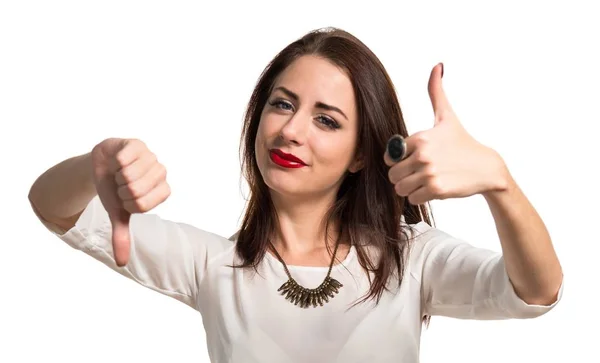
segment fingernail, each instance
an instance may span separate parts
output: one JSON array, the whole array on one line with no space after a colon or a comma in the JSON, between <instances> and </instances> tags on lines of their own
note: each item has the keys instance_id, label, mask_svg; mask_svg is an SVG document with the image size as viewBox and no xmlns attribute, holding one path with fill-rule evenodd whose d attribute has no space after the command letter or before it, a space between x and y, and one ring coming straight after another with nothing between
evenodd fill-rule
<instances>
[{"instance_id":1,"label":"fingernail","mask_svg":"<svg viewBox=\"0 0 600 363\"><path fill-rule=\"evenodd\" d=\"M403 159L406 152L406 143L404 139L401 135L393 135L389 140L387 146L387 150L390 157L394 162L398 162Z\"/></svg>"},{"instance_id":2,"label":"fingernail","mask_svg":"<svg viewBox=\"0 0 600 363\"><path fill-rule=\"evenodd\" d=\"M443 63L439 63L441 64L441 78L443 78L444 72L444 65Z\"/></svg>"}]
</instances>

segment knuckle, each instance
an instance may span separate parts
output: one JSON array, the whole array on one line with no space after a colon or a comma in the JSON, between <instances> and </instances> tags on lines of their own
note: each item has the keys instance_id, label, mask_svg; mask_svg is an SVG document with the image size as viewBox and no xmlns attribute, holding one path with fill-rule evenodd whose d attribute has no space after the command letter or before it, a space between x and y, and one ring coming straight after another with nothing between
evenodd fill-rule
<instances>
[{"instance_id":1,"label":"knuckle","mask_svg":"<svg viewBox=\"0 0 600 363\"><path fill-rule=\"evenodd\" d=\"M142 213L149 211L152 208L149 208L149 204L145 198L139 198L135 199L135 206L138 211Z\"/></svg>"},{"instance_id":2,"label":"knuckle","mask_svg":"<svg viewBox=\"0 0 600 363\"><path fill-rule=\"evenodd\" d=\"M149 150L144 152L142 157L140 157L144 159L150 164L148 165L156 164L158 161L157 155Z\"/></svg>"},{"instance_id":3,"label":"knuckle","mask_svg":"<svg viewBox=\"0 0 600 363\"><path fill-rule=\"evenodd\" d=\"M415 205L415 206L420 204L420 202L415 195L411 195L407 198L410 204Z\"/></svg>"},{"instance_id":4,"label":"knuckle","mask_svg":"<svg viewBox=\"0 0 600 363\"><path fill-rule=\"evenodd\" d=\"M445 189L442 182L441 182L439 178L433 178L429 179L428 188L432 194L433 193L435 196L439 197L443 196L445 192Z\"/></svg>"},{"instance_id":5,"label":"knuckle","mask_svg":"<svg viewBox=\"0 0 600 363\"><path fill-rule=\"evenodd\" d=\"M161 164L159 164L159 177L162 179L166 179L167 175L167 170L165 166Z\"/></svg>"},{"instance_id":6,"label":"knuckle","mask_svg":"<svg viewBox=\"0 0 600 363\"><path fill-rule=\"evenodd\" d=\"M128 184L132 182L133 181L133 177L131 169L127 168L122 169L116 173L116 176L117 182L120 182L124 184Z\"/></svg>"},{"instance_id":7,"label":"knuckle","mask_svg":"<svg viewBox=\"0 0 600 363\"><path fill-rule=\"evenodd\" d=\"M437 172L436 168L431 164L427 164L423 169L423 173L425 177L432 178L436 176Z\"/></svg>"},{"instance_id":8,"label":"knuckle","mask_svg":"<svg viewBox=\"0 0 600 363\"><path fill-rule=\"evenodd\" d=\"M401 196L407 196L404 194L406 194L403 187L402 187L401 183L396 183L398 184L395 184L394 188L397 194Z\"/></svg>"},{"instance_id":9,"label":"knuckle","mask_svg":"<svg viewBox=\"0 0 600 363\"><path fill-rule=\"evenodd\" d=\"M417 161L418 162L422 164L427 164L431 161L430 158L429 154L425 148L420 148L415 151L415 158Z\"/></svg>"},{"instance_id":10,"label":"knuckle","mask_svg":"<svg viewBox=\"0 0 600 363\"><path fill-rule=\"evenodd\" d=\"M418 146L427 144L430 140L428 134L425 132L418 132L418 133L414 135L416 145Z\"/></svg>"},{"instance_id":11,"label":"knuckle","mask_svg":"<svg viewBox=\"0 0 600 363\"><path fill-rule=\"evenodd\" d=\"M91 153L93 159L94 157L94 159L98 157L101 151L101 147L102 143L98 143L92 148Z\"/></svg>"},{"instance_id":12,"label":"knuckle","mask_svg":"<svg viewBox=\"0 0 600 363\"><path fill-rule=\"evenodd\" d=\"M132 138L128 141L133 145L137 147L146 147L146 144L141 140L137 138Z\"/></svg>"},{"instance_id":13,"label":"knuckle","mask_svg":"<svg viewBox=\"0 0 600 363\"><path fill-rule=\"evenodd\" d=\"M164 183L163 192L162 201L164 201L168 198L170 197L171 193L171 189L168 183Z\"/></svg>"},{"instance_id":14,"label":"knuckle","mask_svg":"<svg viewBox=\"0 0 600 363\"><path fill-rule=\"evenodd\" d=\"M388 171L388 179L391 183L395 183L395 170L394 168L390 168Z\"/></svg>"},{"instance_id":15,"label":"knuckle","mask_svg":"<svg viewBox=\"0 0 600 363\"><path fill-rule=\"evenodd\" d=\"M121 150L117 152L114 157L116 162L119 166L123 166L126 165L127 161L127 154L123 151L125 150Z\"/></svg>"},{"instance_id":16,"label":"knuckle","mask_svg":"<svg viewBox=\"0 0 600 363\"><path fill-rule=\"evenodd\" d=\"M128 184L128 190L130 195L134 198L139 198L144 195L143 185L140 183L130 183L132 184Z\"/></svg>"}]
</instances>

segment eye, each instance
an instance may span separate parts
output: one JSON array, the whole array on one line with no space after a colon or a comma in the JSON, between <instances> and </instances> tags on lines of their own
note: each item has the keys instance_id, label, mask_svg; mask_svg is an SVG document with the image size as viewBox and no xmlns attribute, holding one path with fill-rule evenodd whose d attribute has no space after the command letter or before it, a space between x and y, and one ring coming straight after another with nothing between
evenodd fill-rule
<instances>
[{"instance_id":1,"label":"eye","mask_svg":"<svg viewBox=\"0 0 600 363\"><path fill-rule=\"evenodd\" d=\"M318 116L319 123L330 129L340 129L340 124L333 119L329 117L325 116ZM288 102L278 99L273 101L269 102L270 105L275 107L275 108L288 111L293 109L293 105Z\"/></svg>"},{"instance_id":2,"label":"eye","mask_svg":"<svg viewBox=\"0 0 600 363\"><path fill-rule=\"evenodd\" d=\"M324 116L318 116L318 119L320 119L320 123L324 125L329 128L334 129L339 129L340 127L339 123L338 123L334 120L331 118Z\"/></svg>"},{"instance_id":3,"label":"eye","mask_svg":"<svg viewBox=\"0 0 600 363\"><path fill-rule=\"evenodd\" d=\"M276 100L268 103L276 108L286 110L291 110L293 107L290 103L282 101L283 100ZM285 106L291 107L286 109ZM285 107L280 107L283 106Z\"/></svg>"}]
</instances>

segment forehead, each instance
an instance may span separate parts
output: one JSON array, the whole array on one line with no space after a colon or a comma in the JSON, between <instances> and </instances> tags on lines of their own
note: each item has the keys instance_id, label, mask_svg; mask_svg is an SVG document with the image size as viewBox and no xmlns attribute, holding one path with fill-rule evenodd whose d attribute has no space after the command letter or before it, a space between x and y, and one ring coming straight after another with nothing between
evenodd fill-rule
<instances>
[{"instance_id":1,"label":"forehead","mask_svg":"<svg viewBox=\"0 0 600 363\"><path fill-rule=\"evenodd\" d=\"M344 71L330 61L314 56L304 56L299 58L289 65L280 75L274 84L274 88L282 86L297 94L300 98L300 102L309 102L311 103L319 101L339 107L352 115L355 107L354 90L350 79Z\"/></svg>"}]
</instances>

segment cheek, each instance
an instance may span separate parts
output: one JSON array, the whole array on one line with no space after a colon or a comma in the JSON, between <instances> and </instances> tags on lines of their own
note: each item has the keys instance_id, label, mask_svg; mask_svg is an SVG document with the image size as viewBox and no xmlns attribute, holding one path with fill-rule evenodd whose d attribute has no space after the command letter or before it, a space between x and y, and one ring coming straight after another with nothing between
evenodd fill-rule
<instances>
[{"instance_id":1,"label":"cheek","mask_svg":"<svg viewBox=\"0 0 600 363\"><path fill-rule=\"evenodd\" d=\"M263 124L262 119L258 126L257 133L255 139L254 145L255 157L260 169L261 163L262 149L263 149L262 145L264 145L264 139Z\"/></svg>"},{"instance_id":2,"label":"cheek","mask_svg":"<svg viewBox=\"0 0 600 363\"><path fill-rule=\"evenodd\" d=\"M314 155L317 159L320 166L334 173L338 173L346 169L351 161L353 150L353 144L350 143L348 139L340 135L343 137L327 138L323 138L313 144L313 149Z\"/></svg>"},{"instance_id":3,"label":"cheek","mask_svg":"<svg viewBox=\"0 0 600 363\"><path fill-rule=\"evenodd\" d=\"M258 127L256 139L256 142L257 146L265 143L265 141L269 139L271 133L273 132L270 129L274 128L272 126L273 123L269 121L268 117L263 117L260 121Z\"/></svg>"},{"instance_id":4,"label":"cheek","mask_svg":"<svg viewBox=\"0 0 600 363\"><path fill-rule=\"evenodd\" d=\"M273 119L267 116L262 116L264 117L260 120L255 141L255 156L260 167L265 162L264 158L268 157L266 149L273 139L277 137L278 133Z\"/></svg>"},{"instance_id":5,"label":"cheek","mask_svg":"<svg viewBox=\"0 0 600 363\"><path fill-rule=\"evenodd\" d=\"M259 129L260 127L263 131L263 132L267 134L271 134L277 129L279 120L278 119L278 115L276 115L272 113L267 113L267 112L262 115L261 120L259 124ZM280 115L279 118L281 117Z\"/></svg>"},{"instance_id":6,"label":"cheek","mask_svg":"<svg viewBox=\"0 0 600 363\"><path fill-rule=\"evenodd\" d=\"M259 139L263 146L264 145L267 144L277 138L279 134L279 129L277 124L277 120L272 116L266 116L260 121L257 133L257 142Z\"/></svg>"}]
</instances>

